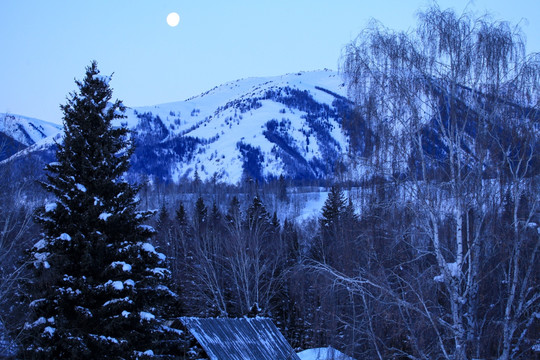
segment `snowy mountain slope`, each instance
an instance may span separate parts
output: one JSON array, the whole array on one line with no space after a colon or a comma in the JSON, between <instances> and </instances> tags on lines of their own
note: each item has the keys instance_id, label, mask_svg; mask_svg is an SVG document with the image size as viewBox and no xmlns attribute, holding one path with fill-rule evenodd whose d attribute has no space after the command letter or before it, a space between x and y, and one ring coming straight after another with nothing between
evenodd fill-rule
<instances>
[{"instance_id":1,"label":"snowy mountain slope","mask_svg":"<svg viewBox=\"0 0 540 360\"><path fill-rule=\"evenodd\" d=\"M344 96L345 89L338 74L331 71L317 71L264 78L250 78L227 83L185 101L130 109L124 122L138 133L137 150L132 162L134 171L151 174L166 180L178 181L184 177L193 178L196 169L202 180L214 177L225 182L236 183L245 175L261 180L282 176L294 178L323 178L332 174L343 152L347 150L348 140L341 130L342 117L347 111L348 103Z\"/></svg>"},{"instance_id":2,"label":"snowy mountain slope","mask_svg":"<svg viewBox=\"0 0 540 360\"><path fill-rule=\"evenodd\" d=\"M247 177L263 181L281 176L297 179L321 179L333 176L338 167L343 167L342 158L349 146L349 140L342 130L343 119L350 111L350 103L344 96L346 90L339 75L332 71L324 70L271 77L242 79L224 84L184 101L127 109L125 118L120 121L133 131L136 148L130 171L135 175L147 175L161 180L178 182L185 178L194 178L196 172L202 180L213 178L218 181L234 184ZM14 155L12 159L21 158L31 153L43 157L43 162L50 161L56 141L62 141L58 134L59 126L23 117L6 117L4 128L10 129L10 135L20 140L19 153Z\"/></svg>"},{"instance_id":3,"label":"snowy mountain slope","mask_svg":"<svg viewBox=\"0 0 540 360\"><path fill-rule=\"evenodd\" d=\"M127 109L125 119L119 120L133 131L136 147L130 171L136 181L143 175L166 182L179 182L186 178L193 179L196 173L201 179L236 184L246 177L262 181L277 178L282 175L291 179L334 179L337 173L342 178L360 179L371 174L366 170L373 164L377 164L394 177L406 177L407 166L417 166L415 160L418 156L407 143L394 143L395 135L390 136L365 122L360 113L353 113L352 106L345 96L346 88L337 72L324 70L271 77L242 79L224 84L184 101ZM55 144L61 140L58 126L30 118L4 115L0 120L0 144L9 144L0 148L0 164L12 161L31 162L36 169L42 169L42 164L53 161ZM422 149L428 155L427 168L431 175L442 170L448 156L448 146L441 135L441 124L435 116L426 118L422 130ZM473 148L478 120L475 110L468 108L465 102L454 98L455 109L464 115L461 121L466 123L462 144L464 153L469 153ZM509 133L503 139L513 139L512 129L495 124L498 133ZM441 98L440 116L446 120L447 99ZM347 161L350 154L354 155L355 162ZM517 105L510 104L511 109L515 114ZM540 149L540 144L533 143L534 149ZM18 168L30 168L19 163ZM531 121L538 122L536 115ZM32 153L37 161L32 160Z\"/></svg>"},{"instance_id":4,"label":"snowy mountain slope","mask_svg":"<svg viewBox=\"0 0 540 360\"><path fill-rule=\"evenodd\" d=\"M32 145L38 141L50 136L53 136L62 130L62 126L41 120L27 117L19 115L0 113L0 132L12 138L18 142L27 146Z\"/></svg>"},{"instance_id":5,"label":"snowy mountain slope","mask_svg":"<svg viewBox=\"0 0 540 360\"><path fill-rule=\"evenodd\" d=\"M59 125L40 120L19 115L0 113L0 161L5 159L18 152L42 140L55 135L61 131L62 127Z\"/></svg>"}]
</instances>

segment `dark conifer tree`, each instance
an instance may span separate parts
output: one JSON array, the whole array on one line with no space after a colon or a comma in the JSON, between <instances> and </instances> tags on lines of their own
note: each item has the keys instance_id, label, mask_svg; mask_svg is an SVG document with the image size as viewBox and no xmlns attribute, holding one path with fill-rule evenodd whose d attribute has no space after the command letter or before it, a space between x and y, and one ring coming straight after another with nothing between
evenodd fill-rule
<instances>
[{"instance_id":1,"label":"dark conifer tree","mask_svg":"<svg viewBox=\"0 0 540 360\"><path fill-rule=\"evenodd\" d=\"M277 212L275 210L274 212L271 220L272 234L273 240L277 242L279 241L280 234L281 228L280 222L277 216Z\"/></svg>"},{"instance_id":2,"label":"dark conifer tree","mask_svg":"<svg viewBox=\"0 0 540 360\"><path fill-rule=\"evenodd\" d=\"M265 227L265 231L269 227L271 222L271 218L269 214L261 200L258 195L253 198L252 204L247 208L246 213L246 223L248 227L255 223L261 224Z\"/></svg>"},{"instance_id":3,"label":"dark conifer tree","mask_svg":"<svg viewBox=\"0 0 540 360\"><path fill-rule=\"evenodd\" d=\"M169 215L166 204L162 204L159 211L157 215L157 220L155 224L156 235L155 238L155 242L165 253L167 257L174 256L172 252L173 249L171 244L173 235L172 234L172 226L173 224Z\"/></svg>"},{"instance_id":4,"label":"dark conifer tree","mask_svg":"<svg viewBox=\"0 0 540 360\"><path fill-rule=\"evenodd\" d=\"M91 62L83 81L76 81L78 91L70 94L66 105L60 106L64 114L64 138L57 150L57 161L47 166L46 189L55 199L36 211L36 218L43 228L43 238L32 248L33 276L30 281L31 296L29 320L22 329L21 357L36 359L120 359L153 358L167 351L162 341L171 334L164 325L163 318L168 315L170 301L177 297L168 288L170 273L164 266L165 256L157 252L148 241L155 231L143 223L151 214L137 211L136 188L123 180L133 149L127 129L112 123L123 118L124 107L121 101L111 102L112 90L109 86L110 77L100 75L96 62Z\"/></svg>"},{"instance_id":5,"label":"dark conifer tree","mask_svg":"<svg viewBox=\"0 0 540 360\"><path fill-rule=\"evenodd\" d=\"M326 229L331 230L338 225L347 205L345 195L340 187L336 186L331 186L330 192L326 201L322 209L322 216L320 220L320 224L322 229Z\"/></svg>"},{"instance_id":6,"label":"dark conifer tree","mask_svg":"<svg viewBox=\"0 0 540 360\"><path fill-rule=\"evenodd\" d=\"M174 255L171 264L172 277L175 289L180 293L181 300L184 304L188 303L191 296L187 290L190 286L191 279L190 274L190 268L193 264L193 251L192 236L193 230L183 203L180 201L176 214L173 229L173 238L171 239Z\"/></svg>"},{"instance_id":7,"label":"dark conifer tree","mask_svg":"<svg viewBox=\"0 0 540 360\"><path fill-rule=\"evenodd\" d=\"M193 182L194 190L195 192L200 193L201 189L202 181L199 175L197 167L195 169Z\"/></svg>"},{"instance_id":8,"label":"dark conifer tree","mask_svg":"<svg viewBox=\"0 0 540 360\"><path fill-rule=\"evenodd\" d=\"M169 215L166 204L162 204L158 213L157 218L156 225L156 229L159 233L159 231L167 229L171 224L170 218Z\"/></svg>"},{"instance_id":9,"label":"dark conifer tree","mask_svg":"<svg viewBox=\"0 0 540 360\"><path fill-rule=\"evenodd\" d=\"M226 224L229 228L238 226L238 225L240 221L241 214L240 203L237 197L233 196L230 203L226 216L225 215Z\"/></svg>"},{"instance_id":10,"label":"dark conifer tree","mask_svg":"<svg viewBox=\"0 0 540 360\"><path fill-rule=\"evenodd\" d=\"M176 211L176 215L177 225L187 234L189 233L188 228L189 228L189 224L186 212L183 203L180 203L179 207Z\"/></svg>"},{"instance_id":11,"label":"dark conifer tree","mask_svg":"<svg viewBox=\"0 0 540 360\"><path fill-rule=\"evenodd\" d=\"M246 209L245 213L244 226L246 234L248 237L259 244L260 248L266 250L261 253L266 253L271 247L272 235L274 234L274 230L271 217L258 195L253 198L252 204Z\"/></svg>"},{"instance_id":12,"label":"dark conifer tree","mask_svg":"<svg viewBox=\"0 0 540 360\"><path fill-rule=\"evenodd\" d=\"M212 239L213 242L218 242L220 237L222 237L224 232L223 227L222 213L220 211L218 206L214 200L209 216L209 235Z\"/></svg>"},{"instance_id":13,"label":"dark conifer tree","mask_svg":"<svg viewBox=\"0 0 540 360\"><path fill-rule=\"evenodd\" d=\"M193 216L193 224L195 241L202 241L206 235L206 231L208 226L208 209L204 202L203 197L199 196L195 204Z\"/></svg>"},{"instance_id":14,"label":"dark conifer tree","mask_svg":"<svg viewBox=\"0 0 540 360\"><path fill-rule=\"evenodd\" d=\"M338 239L343 226L343 219L346 208L346 199L342 189L337 186L332 186L322 209L322 215L319 221L320 229L311 250L311 253L314 259L318 261L325 262L331 261L334 256L330 253L335 253L336 240Z\"/></svg>"},{"instance_id":15,"label":"dark conifer tree","mask_svg":"<svg viewBox=\"0 0 540 360\"><path fill-rule=\"evenodd\" d=\"M300 257L300 253L299 236L297 229L292 221L285 219L282 233L284 245L285 245L287 267L291 267L295 266L298 262Z\"/></svg>"}]
</instances>

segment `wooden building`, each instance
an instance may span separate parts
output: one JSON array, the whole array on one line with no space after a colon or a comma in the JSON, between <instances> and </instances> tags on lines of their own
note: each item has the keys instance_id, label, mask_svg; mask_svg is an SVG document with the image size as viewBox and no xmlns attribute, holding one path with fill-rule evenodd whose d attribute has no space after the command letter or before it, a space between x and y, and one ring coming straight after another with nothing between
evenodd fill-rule
<instances>
[{"instance_id":1,"label":"wooden building","mask_svg":"<svg viewBox=\"0 0 540 360\"><path fill-rule=\"evenodd\" d=\"M181 323L193 336L206 353L210 360L300 360L292 348L270 319L264 318L243 318L237 319L215 318L200 318L186 317L180 319Z\"/></svg>"}]
</instances>

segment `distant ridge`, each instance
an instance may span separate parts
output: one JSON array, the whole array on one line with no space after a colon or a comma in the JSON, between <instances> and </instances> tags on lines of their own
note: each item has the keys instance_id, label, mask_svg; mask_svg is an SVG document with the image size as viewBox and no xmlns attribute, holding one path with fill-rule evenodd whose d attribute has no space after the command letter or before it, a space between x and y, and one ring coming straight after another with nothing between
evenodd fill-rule
<instances>
[{"instance_id":1,"label":"distant ridge","mask_svg":"<svg viewBox=\"0 0 540 360\"><path fill-rule=\"evenodd\" d=\"M340 77L336 72L328 70L301 72L271 77L247 78L225 83L186 100L149 106L128 108L122 123L135 132L136 149L132 162L131 174L146 175L161 181L179 182L183 179L192 179L196 174L203 180L213 179L222 182L236 184L246 177L264 181L282 176L293 179L322 179L333 175L349 145L348 137L342 132L343 117L349 113L351 103L345 98L346 90ZM2 133L15 140L9 153L4 154L3 160L19 151L48 153L43 159L52 157L55 142L51 140L41 141L61 132L61 126L17 115L13 117L6 115L7 122L21 125L21 131L12 126L4 126Z\"/></svg>"}]
</instances>

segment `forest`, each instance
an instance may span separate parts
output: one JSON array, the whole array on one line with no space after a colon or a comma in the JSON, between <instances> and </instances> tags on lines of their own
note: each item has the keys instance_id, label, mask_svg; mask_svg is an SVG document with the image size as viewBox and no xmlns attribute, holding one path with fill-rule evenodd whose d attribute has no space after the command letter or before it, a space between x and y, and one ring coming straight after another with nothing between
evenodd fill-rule
<instances>
[{"instance_id":1,"label":"forest","mask_svg":"<svg viewBox=\"0 0 540 360\"><path fill-rule=\"evenodd\" d=\"M16 358L50 358L69 353L71 358L87 358L106 343L111 352L103 356L134 358L205 358L203 353L191 350L189 340L166 326L166 319L183 316L214 317L270 317L296 350L329 345L355 358L398 359L531 359L540 354L540 139L540 53L527 54L519 29L507 23L433 7L419 14L417 27L409 33L396 32L375 22L344 48L340 71L349 90L349 100L354 106L343 118L343 128L351 140L347 166L334 168L334 176L321 179L265 179L247 176L237 185L194 177L177 184L148 177L126 181L122 176L135 149L125 129L111 128L110 121L121 116L122 102L110 103L112 92L93 62L64 109L66 136L40 187L33 181L40 170L27 165L25 177L0 182L0 319ZM327 197L317 217L298 216L312 194ZM286 137L286 124L269 118L265 135L276 143ZM251 166L258 167L257 154L242 143ZM85 91L99 97L97 112L89 105ZM7 165L1 167L2 179L9 179L12 172ZM101 334L74 330L88 327L91 322ZM115 324L101 329L99 315ZM173 336L185 338L171 346Z\"/></svg>"}]
</instances>

